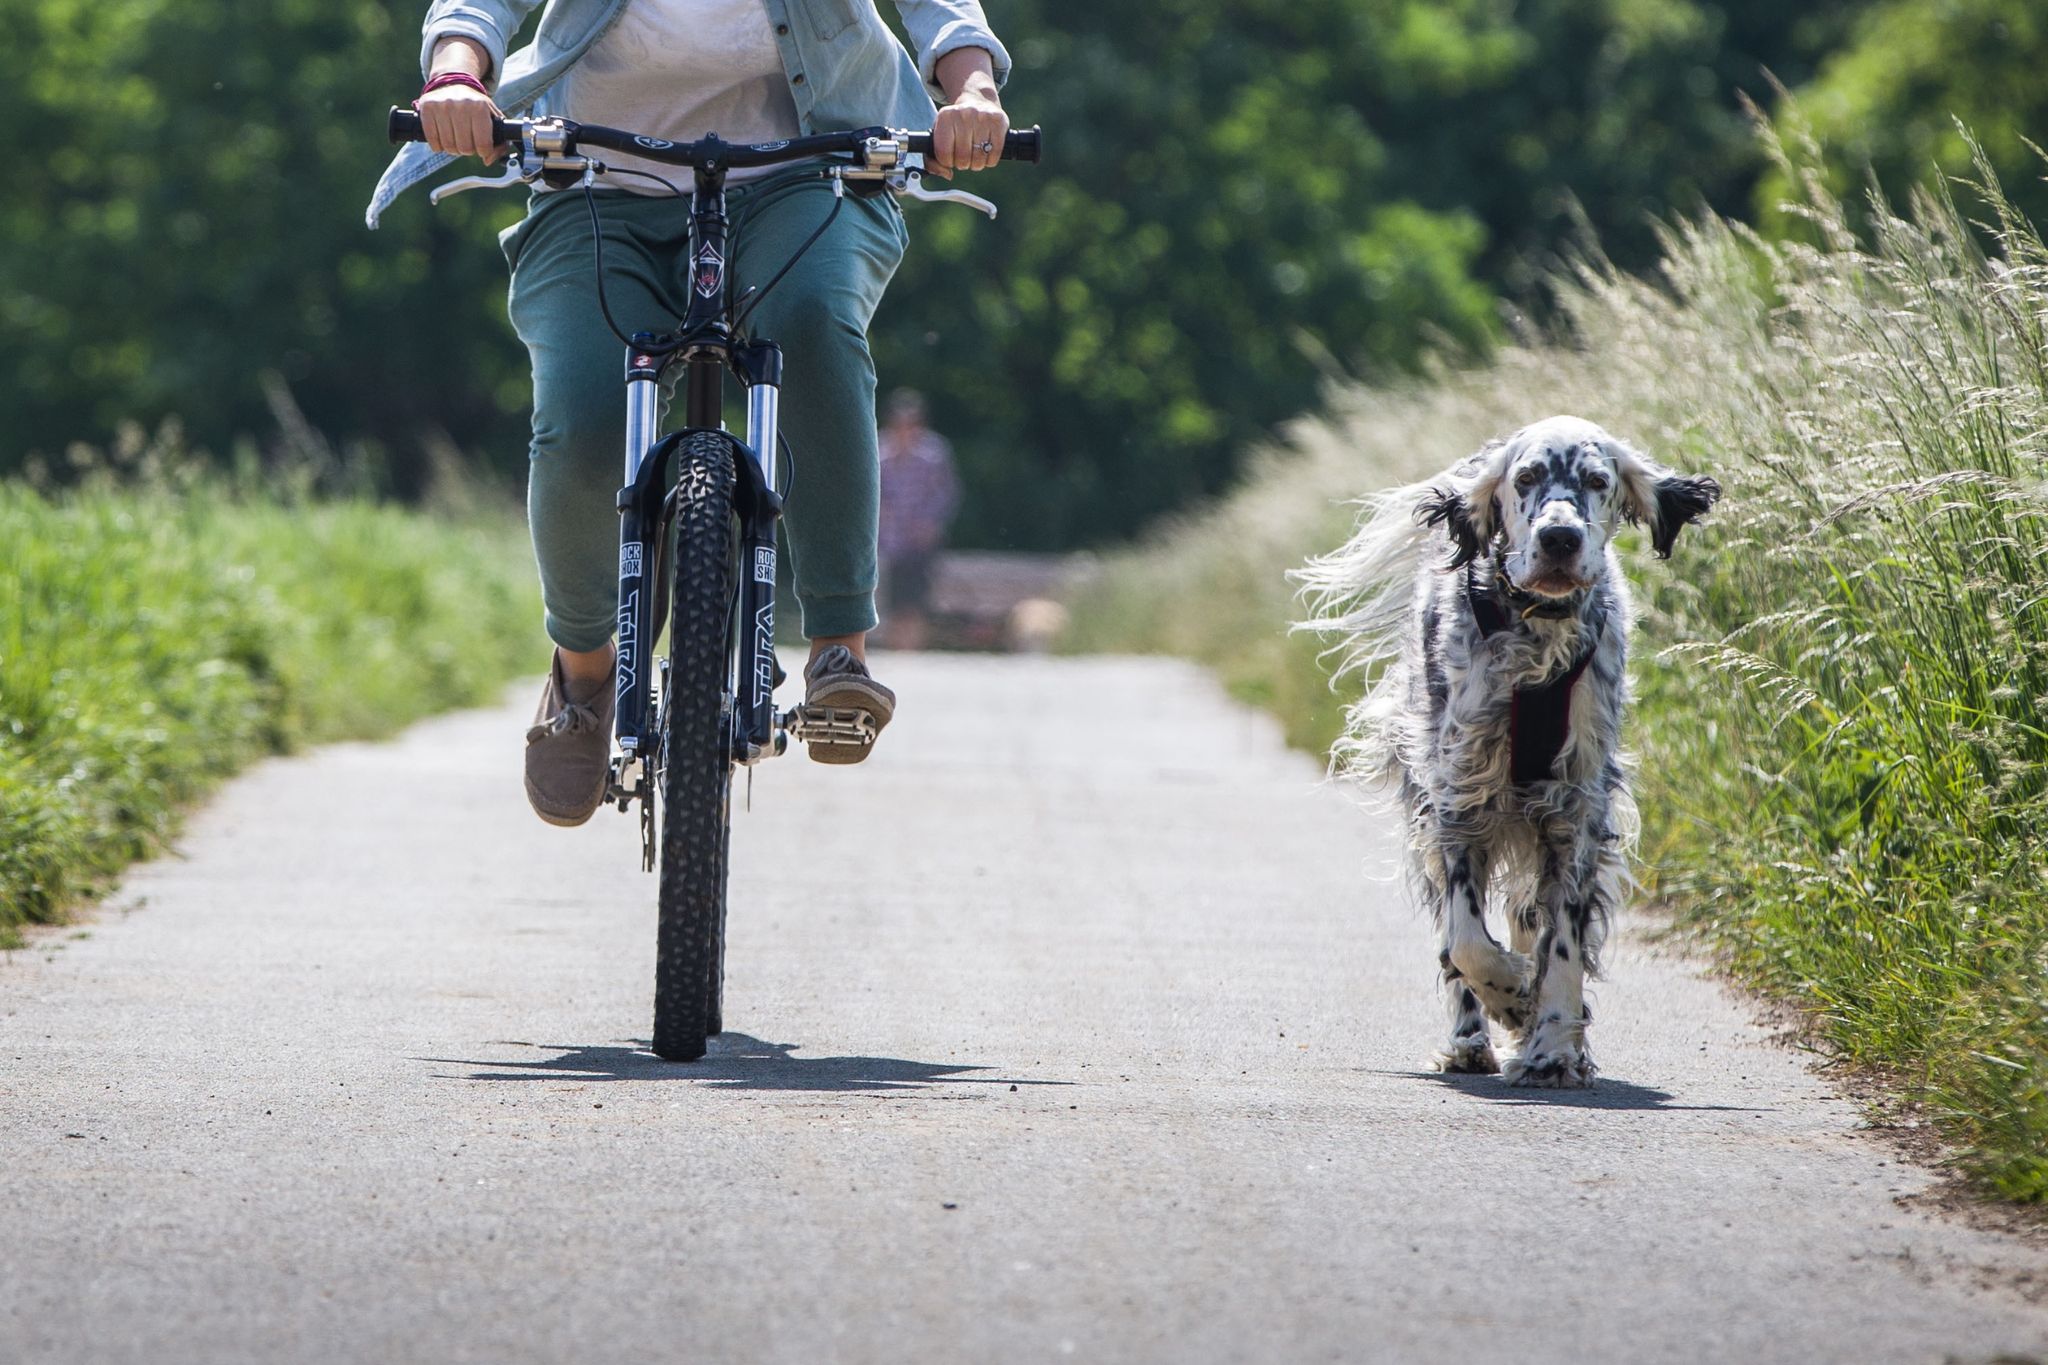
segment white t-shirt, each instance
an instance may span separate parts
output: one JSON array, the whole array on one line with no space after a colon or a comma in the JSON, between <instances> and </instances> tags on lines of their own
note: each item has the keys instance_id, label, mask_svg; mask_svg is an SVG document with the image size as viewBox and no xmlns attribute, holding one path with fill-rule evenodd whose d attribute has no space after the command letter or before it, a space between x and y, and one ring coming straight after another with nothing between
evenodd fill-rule
<instances>
[{"instance_id":1,"label":"white t-shirt","mask_svg":"<svg viewBox=\"0 0 2048 1365\"><path fill-rule=\"evenodd\" d=\"M570 119L683 143L714 133L729 142L758 143L798 137L801 126L764 0L628 0L616 21L571 69L548 103ZM691 171L607 149L592 151L606 166L648 171L668 179L687 195L691 187ZM639 176L617 175L600 182L605 188L666 195L663 186ZM734 169L727 178L733 183L760 177L780 168Z\"/></svg>"}]
</instances>

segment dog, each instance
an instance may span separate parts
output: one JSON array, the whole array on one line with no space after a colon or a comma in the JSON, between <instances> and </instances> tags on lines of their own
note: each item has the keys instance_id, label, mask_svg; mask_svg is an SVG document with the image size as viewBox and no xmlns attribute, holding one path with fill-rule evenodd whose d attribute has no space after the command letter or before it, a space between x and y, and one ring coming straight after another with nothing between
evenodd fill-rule
<instances>
[{"instance_id":1,"label":"dog","mask_svg":"<svg viewBox=\"0 0 2048 1365\"><path fill-rule=\"evenodd\" d=\"M1436 478L1369 498L1357 532L1343 547L1301 570L1316 629L1338 635L1345 668L1371 679L1332 755L1335 771L1395 789L1406 820L1406 868L1411 888L1433 913L1450 1034L1432 1063L1446 1073L1503 1071L1492 1045L1488 1019L1504 1025L1518 1043L1503 1072L1514 1085L1577 1088L1594 1083L1583 981L1596 976L1609 919L1633 882L1627 866L1637 821L1619 736L1628 695L1626 664L1632 605L1611 539L1621 522L1643 524L1655 555L1668 559L1680 530L1705 515L1722 494L1715 479L1674 473L1589 421L1559 415L1494 441ZM1486 924L1488 900L1503 911L1509 943L1504 948Z\"/></svg>"}]
</instances>

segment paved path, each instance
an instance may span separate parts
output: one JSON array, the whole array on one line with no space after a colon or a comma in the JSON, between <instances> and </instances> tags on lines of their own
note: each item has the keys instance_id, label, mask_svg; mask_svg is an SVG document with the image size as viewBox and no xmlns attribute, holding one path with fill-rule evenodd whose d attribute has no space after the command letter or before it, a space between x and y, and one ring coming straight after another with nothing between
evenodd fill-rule
<instances>
[{"instance_id":1,"label":"paved path","mask_svg":"<svg viewBox=\"0 0 2048 1365\"><path fill-rule=\"evenodd\" d=\"M2004 1286L2048 1256L1896 1205L1925 1185L1716 988L1624 933L1594 1036L1608 1078L1590 1095L1544 1095L1419 1073L1439 1023L1426 930L1381 881L1385 835L1192 670L1163 662L897 659L905 713L864 770L771 764L736 830L728 1034L703 1064L674 1069L645 1054L654 899L625 818L555 832L525 813L515 768L526 702L424 724L393 745L347 746L261 766L194 820L179 856L138 870L84 939L0 960L0 1362L1439 1361L1985 1361L2043 1355L2048 1313Z\"/></svg>"}]
</instances>

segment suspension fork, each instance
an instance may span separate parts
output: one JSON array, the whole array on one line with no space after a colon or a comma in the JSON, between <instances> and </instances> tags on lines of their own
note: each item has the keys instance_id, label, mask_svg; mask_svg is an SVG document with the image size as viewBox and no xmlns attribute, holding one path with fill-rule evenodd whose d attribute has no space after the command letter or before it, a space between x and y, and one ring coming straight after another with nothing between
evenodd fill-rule
<instances>
[{"instance_id":1,"label":"suspension fork","mask_svg":"<svg viewBox=\"0 0 2048 1365\"><path fill-rule=\"evenodd\" d=\"M621 756L615 798L635 796L651 747L647 730L653 648L660 624L656 619L658 575L663 572L662 509L667 480L648 464L657 444L662 374L675 355L677 343L672 337L643 333L634 335L626 360L627 410L623 480L617 502L621 520L618 600L615 733Z\"/></svg>"},{"instance_id":2,"label":"suspension fork","mask_svg":"<svg viewBox=\"0 0 2048 1365\"><path fill-rule=\"evenodd\" d=\"M775 464L779 443L780 349L770 342L733 343L723 315L726 230L722 172L700 173L693 225L693 299L680 335L635 334L628 354L625 477L617 503L621 519L616 728L620 755L614 775L614 799L641 795L640 786L660 737L648 734L651 674L667 565L664 516L670 460L649 461L656 450L673 448L657 442L662 374L678 357L684 360L684 427L696 431L723 433L723 376L728 363L747 388L748 446L735 442L734 495L740 526L736 635L728 687L734 709L734 759L747 764L783 751L787 739L778 726L773 696L779 673L774 647L777 528L781 507Z\"/></svg>"},{"instance_id":3,"label":"suspension fork","mask_svg":"<svg viewBox=\"0 0 2048 1365\"><path fill-rule=\"evenodd\" d=\"M752 466L736 470L736 488L752 492L741 499L739 622L742 646L735 651L733 691L741 717L736 733L736 759L747 764L781 752L787 741L778 729L773 693L780 673L775 653L775 604L777 556L777 528L782 504L776 478L782 355L773 342L757 341L735 347L732 364L747 391L747 441L736 457Z\"/></svg>"}]
</instances>

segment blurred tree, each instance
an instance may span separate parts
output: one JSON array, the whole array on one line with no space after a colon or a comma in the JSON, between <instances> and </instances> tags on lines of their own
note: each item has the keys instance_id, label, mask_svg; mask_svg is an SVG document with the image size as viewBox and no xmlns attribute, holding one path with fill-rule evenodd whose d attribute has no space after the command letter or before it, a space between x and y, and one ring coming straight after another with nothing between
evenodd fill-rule
<instances>
[{"instance_id":1,"label":"blurred tree","mask_svg":"<svg viewBox=\"0 0 2048 1365\"><path fill-rule=\"evenodd\" d=\"M1048 164L998 173L1005 215L992 229L925 211L913 219L919 242L876 330L884 373L926 383L967 470L966 536L995 543L1062 544L1116 537L1156 514L1227 487L1244 449L1314 403L1329 374L1398 370L1431 351L1471 352L1493 333L1495 290L1530 308L1545 266L1577 228L1576 203L1618 263L1643 267L1655 260L1653 218L1699 207L1745 208L1761 164L1736 91L1768 97L1767 67L1788 82L1806 78L1863 3L1834 0L1787 7L1776 0L1560 0L1520 6L1493 0L1164 0L1142 5L1088 6L1015 0L990 5L1018 60L1010 98L1015 117L1048 125Z\"/></svg>"},{"instance_id":2,"label":"blurred tree","mask_svg":"<svg viewBox=\"0 0 2048 1365\"><path fill-rule=\"evenodd\" d=\"M520 206L501 197L458 199L436 213L395 212L377 236L363 230L362 207L388 153L381 136L383 109L417 84L414 6L363 0L273 0L258 6L215 0L0 0L0 84L13 92L17 126L34 130L0 203L0 468L35 450L57 455L72 440L101 441L118 422L178 416L195 439L219 449L245 433L277 439L280 406L290 403L370 465L369 477L401 494L419 486L421 438L444 427L468 446L478 434L518 434L526 402L523 357L503 318L503 271L484 219L514 220Z\"/></svg>"},{"instance_id":3,"label":"blurred tree","mask_svg":"<svg viewBox=\"0 0 2048 1365\"><path fill-rule=\"evenodd\" d=\"M2036 223L2048 223L2048 184L2044 184L2042 159L2027 143L2048 141L2048 87L2040 76L2048 61L2048 13L2028 0L1888 0L1862 14L1844 46L1830 54L1814 80L1795 87L1799 115L1820 138L1828 154L1833 190L1848 197L1872 174L1894 199L1936 173L1962 177L1971 171L1968 145L1954 122L1960 119L1982 144L2012 199ZM1755 198L1760 219L1778 231L1792 230L1777 206L1791 197L1781 177L1766 178Z\"/></svg>"},{"instance_id":4,"label":"blurred tree","mask_svg":"<svg viewBox=\"0 0 2048 1365\"><path fill-rule=\"evenodd\" d=\"M1546 4L1490 7L1514 16L1514 61L1431 93L1404 88L1398 74L1422 63L1409 45L1396 50L1372 85L1397 97L1374 99L1368 114L1400 154L1398 180L1423 187L1424 203L1454 202L1471 210L1489 229L1490 247L1480 263L1483 276L1526 303L1581 211L1612 259L1627 268L1649 268L1658 258L1653 225L1658 219L1708 206L1726 212L1745 212L1762 163L1740 96L1768 104L1772 78L1790 85L1807 79L1868 0L1814 0L1791 6L1776 0L1553 0ZM1437 12L1438 4L1398 5L1412 16Z\"/></svg>"},{"instance_id":5,"label":"blurred tree","mask_svg":"<svg viewBox=\"0 0 2048 1365\"><path fill-rule=\"evenodd\" d=\"M875 329L884 382L922 386L960 453L969 491L960 531L976 543L1048 546L1105 541L1230 484L1244 449L1314 403L1329 376L1401 369L1433 350L1481 351L1498 326L1498 293L1527 304L1538 265L1572 227L1573 195L1624 265L1648 262L1651 213L1748 203L1756 161L1732 89L1760 87L1762 66L1802 82L1866 3L1650 0L1172 0L1101 6L987 0L1018 61L1009 101L1019 121L1046 124L1052 159L981 179L1006 210L994 225L955 209L912 208L913 251ZM464 196L430 212L415 194L367 234L361 207L388 152L379 138L383 107L412 91L419 0L0 0L0 71L33 142L0 205L0 469L132 421L179 415L197 443L297 440L310 428L357 452L383 488L411 492L438 430L508 474L524 467L525 360L503 317L503 267L491 235L521 211L510 196Z\"/></svg>"},{"instance_id":6,"label":"blurred tree","mask_svg":"<svg viewBox=\"0 0 2048 1365\"><path fill-rule=\"evenodd\" d=\"M1139 6L1078 7L1039 0L995 6L1017 63L1010 99L1015 119L1047 124L1048 162L991 177L1006 212L993 226L953 213L918 211L912 221L917 244L878 326L878 361L887 376L913 376L932 391L937 420L957 445L970 491L959 532L993 544L1048 545L1110 539L1228 484L1244 446L1314 403L1332 365L1408 365L1429 343L1471 349L1493 329L1492 295L1471 276L1486 235L1468 212L1418 207L1389 173L1390 150L1344 93L1356 83L1357 53L1377 35L1376 7L1345 0L1170 0ZM1448 16L1451 42L1480 43L1486 20Z\"/></svg>"}]
</instances>

